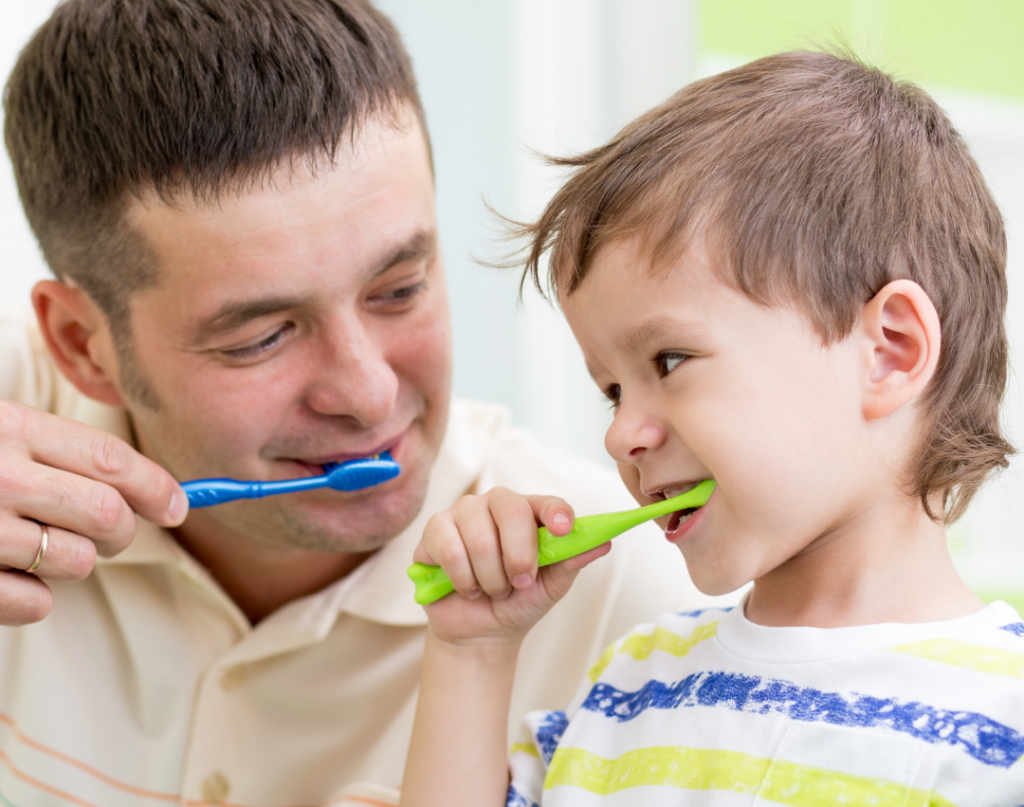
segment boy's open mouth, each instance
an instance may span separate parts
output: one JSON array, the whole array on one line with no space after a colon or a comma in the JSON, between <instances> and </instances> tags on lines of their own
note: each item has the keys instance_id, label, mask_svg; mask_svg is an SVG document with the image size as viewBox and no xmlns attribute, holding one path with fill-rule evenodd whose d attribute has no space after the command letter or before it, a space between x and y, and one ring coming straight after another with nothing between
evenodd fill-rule
<instances>
[{"instance_id":1,"label":"boy's open mouth","mask_svg":"<svg viewBox=\"0 0 1024 807\"><path fill-rule=\"evenodd\" d=\"M670 514L668 523L665 528L665 533L672 533L678 530L692 515L698 511L699 507L692 507L679 510ZM653 498L659 500L665 500L686 493L696 487L698 483L691 483L664 488L649 495Z\"/></svg>"},{"instance_id":2,"label":"boy's open mouth","mask_svg":"<svg viewBox=\"0 0 1024 807\"><path fill-rule=\"evenodd\" d=\"M671 513L669 521L665 529L666 533L674 532L692 516L700 508L688 508Z\"/></svg>"}]
</instances>

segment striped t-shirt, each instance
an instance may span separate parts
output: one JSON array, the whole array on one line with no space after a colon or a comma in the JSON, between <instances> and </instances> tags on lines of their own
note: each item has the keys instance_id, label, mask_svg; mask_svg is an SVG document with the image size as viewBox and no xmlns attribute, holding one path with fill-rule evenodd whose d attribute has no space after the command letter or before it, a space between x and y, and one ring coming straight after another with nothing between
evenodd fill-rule
<instances>
[{"instance_id":1,"label":"striped t-shirt","mask_svg":"<svg viewBox=\"0 0 1024 807\"><path fill-rule=\"evenodd\" d=\"M1024 802L1024 624L1012 607L999 601L970 616L951 621L920 624L885 624L832 629L763 627L746 620L742 608L669 615L639 627L606 650L568 710L529 713L523 740L512 748L510 807L585 805L754 805L912 807L1016 807Z\"/></svg>"}]
</instances>

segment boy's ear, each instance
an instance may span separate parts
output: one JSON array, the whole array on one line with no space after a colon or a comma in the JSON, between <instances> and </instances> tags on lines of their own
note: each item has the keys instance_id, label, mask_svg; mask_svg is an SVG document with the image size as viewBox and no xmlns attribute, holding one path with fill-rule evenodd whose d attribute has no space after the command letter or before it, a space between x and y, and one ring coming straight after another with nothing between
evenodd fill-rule
<instances>
[{"instance_id":1,"label":"boy's ear","mask_svg":"<svg viewBox=\"0 0 1024 807\"><path fill-rule=\"evenodd\" d=\"M32 291L32 300L41 333L59 369L77 389L85 395L100 402L123 407L123 401L116 383L118 372L112 338L105 318L97 306L79 286L51 280L37 282Z\"/></svg>"},{"instance_id":2,"label":"boy's ear","mask_svg":"<svg viewBox=\"0 0 1024 807\"><path fill-rule=\"evenodd\" d=\"M911 280L902 279L891 282L882 288L862 309L859 327L869 350L867 374L864 382L862 412L867 419L884 418L922 393L934 375L939 359L941 343L941 326L935 306L922 288Z\"/></svg>"}]
</instances>

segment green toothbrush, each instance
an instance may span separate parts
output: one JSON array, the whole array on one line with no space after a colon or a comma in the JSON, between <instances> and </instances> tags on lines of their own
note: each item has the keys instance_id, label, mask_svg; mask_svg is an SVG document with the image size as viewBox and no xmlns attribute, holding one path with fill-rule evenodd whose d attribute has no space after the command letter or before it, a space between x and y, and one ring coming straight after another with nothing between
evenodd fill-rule
<instances>
[{"instance_id":1,"label":"green toothbrush","mask_svg":"<svg viewBox=\"0 0 1024 807\"><path fill-rule=\"evenodd\" d=\"M714 480L705 480L689 491L678 496L632 510L576 518L572 529L566 536L553 536L544 526L538 529L539 567L559 562L583 553L600 545L644 522L679 510L702 507L709 499L715 487ZM421 605L428 605L454 591L454 586L441 567L416 563L408 568L408 575L416 586L415 601Z\"/></svg>"}]
</instances>

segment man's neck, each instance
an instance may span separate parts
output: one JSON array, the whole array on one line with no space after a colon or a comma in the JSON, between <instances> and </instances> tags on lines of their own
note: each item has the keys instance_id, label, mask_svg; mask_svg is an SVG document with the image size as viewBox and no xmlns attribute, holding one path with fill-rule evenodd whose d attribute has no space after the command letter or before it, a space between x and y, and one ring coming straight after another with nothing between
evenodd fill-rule
<instances>
[{"instance_id":1,"label":"man's neck","mask_svg":"<svg viewBox=\"0 0 1024 807\"><path fill-rule=\"evenodd\" d=\"M373 552L356 554L265 547L225 530L211 529L204 524L195 524L192 518L181 527L171 531L175 540L205 567L254 625L282 606L301 597L314 593L349 574L366 560Z\"/></svg>"}]
</instances>

